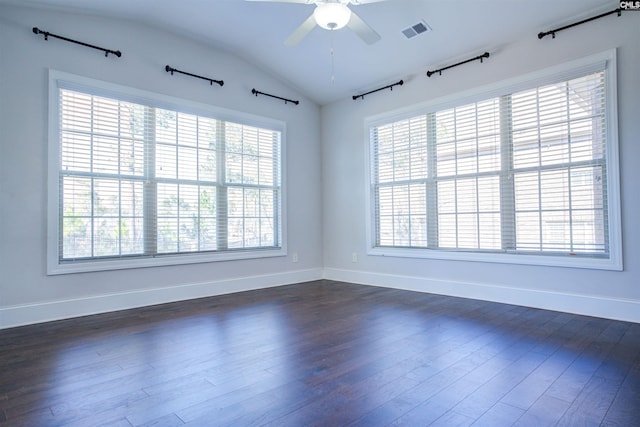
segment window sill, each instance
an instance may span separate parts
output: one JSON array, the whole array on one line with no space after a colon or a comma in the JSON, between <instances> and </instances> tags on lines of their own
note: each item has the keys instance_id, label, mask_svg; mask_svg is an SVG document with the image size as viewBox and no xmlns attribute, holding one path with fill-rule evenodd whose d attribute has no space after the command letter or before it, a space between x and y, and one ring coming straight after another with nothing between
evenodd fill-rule
<instances>
[{"instance_id":1,"label":"window sill","mask_svg":"<svg viewBox=\"0 0 640 427\"><path fill-rule=\"evenodd\" d=\"M622 257L600 258L584 257L572 255L536 255L509 253L481 253L427 249L399 248L385 248L377 247L368 249L368 255L406 258L415 258L460 261L512 264L557 267L621 271L623 271Z\"/></svg>"},{"instance_id":2,"label":"window sill","mask_svg":"<svg viewBox=\"0 0 640 427\"><path fill-rule=\"evenodd\" d=\"M109 259L78 261L69 261L60 263L55 260L49 260L47 271L47 275L57 275L89 272L154 267L226 261L256 259L274 257L282 257L287 255L286 249L282 248L268 248L270 249L248 250L238 250L222 252L210 253L170 255L150 257L113 258Z\"/></svg>"}]
</instances>

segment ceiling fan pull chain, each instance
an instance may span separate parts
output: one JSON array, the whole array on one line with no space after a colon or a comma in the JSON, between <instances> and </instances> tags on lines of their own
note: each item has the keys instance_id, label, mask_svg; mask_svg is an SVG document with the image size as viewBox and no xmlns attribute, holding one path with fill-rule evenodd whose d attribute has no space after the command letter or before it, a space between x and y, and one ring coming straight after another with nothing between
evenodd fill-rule
<instances>
[{"instance_id":1,"label":"ceiling fan pull chain","mask_svg":"<svg viewBox=\"0 0 640 427\"><path fill-rule=\"evenodd\" d=\"M333 28L331 28L330 33L330 46L331 66L331 83L333 84L335 83L334 62L334 57L333 36Z\"/></svg>"}]
</instances>

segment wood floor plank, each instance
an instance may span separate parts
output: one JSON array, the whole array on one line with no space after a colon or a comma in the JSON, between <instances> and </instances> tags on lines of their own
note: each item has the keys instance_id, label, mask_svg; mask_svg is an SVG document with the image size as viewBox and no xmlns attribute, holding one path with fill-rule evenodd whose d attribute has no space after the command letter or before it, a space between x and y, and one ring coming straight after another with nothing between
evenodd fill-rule
<instances>
[{"instance_id":1,"label":"wood floor plank","mask_svg":"<svg viewBox=\"0 0 640 427\"><path fill-rule=\"evenodd\" d=\"M475 420L469 417L451 411L446 413L435 421L428 426L430 427L466 427L472 425Z\"/></svg>"},{"instance_id":2,"label":"wood floor plank","mask_svg":"<svg viewBox=\"0 0 640 427\"><path fill-rule=\"evenodd\" d=\"M589 425L618 426L640 425L640 325L489 302L324 280L166 304L9 329L0 331L0 426L279 426L345 426L432 425L436 426Z\"/></svg>"},{"instance_id":3,"label":"wood floor plank","mask_svg":"<svg viewBox=\"0 0 640 427\"><path fill-rule=\"evenodd\" d=\"M111 421L106 424L97 425L96 427L132 427L132 425L125 419L127 418L122 418L122 419Z\"/></svg>"},{"instance_id":4,"label":"wood floor plank","mask_svg":"<svg viewBox=\"0 0 640 427\"><path fill-rule=\"evenodd\" d=\"M507 393L501 400L503 403L526 410L538 400L561 374L568 368L575 359L576 355L570 352L562 351L557 351L548 358L516 386Z\"/></svg>"},{"instance_id":5,"label":"wood floor plank","mask_svg":"<svg viewBox=\"0 0 640 427\"><path fill-rule=\"evenodd\" d=\"M139 425L139 427L175 427L184 426L185 424L178 416L172 413L168 415L163 416L150 421ZM132 425L127 421L128 425Z\"/></svg>"},{"instance_id":6,"label":"wood floor plank","mask_svg":"<svg viewBox=\"0 0 640 427\"><path fill-rule=\"evenodd\" d=\"M640 426L640 372L636 371L630 374L620 388L604 418L603 426Z\"/></svg>"},{"instance_id":7,"label":"wood floor plank","mask_svg":"<svg viewBox=\"0 0 640 427\"><path fill-rule=\"evenodd\" d=\"M475 419L472 425L475 427L486 427L507 426L511 426L521 418L525 411L519 408L513 407L504 403L498 402L481 416L479 418Z\"/></svg>"},{"instance_id":8,"label":"wood floor plank","mask_svg":"<svg viewBox=\"0 0 640 427\"><path fill-rule=\"evenodd\" d=\"M562 400L547 396L542 396L532 404L524 414L513 425L517 427L542 426L554 426L561 418L567 410L570 404Z\"/></svg>"},{"instance_id":9,"label":"wood floor plank","mask_svg":"<svg viewBox=\"0 0 640 427\"><path fill-rule=\"evenodd\" d=\"M561 419L557 423L558 426L577 426L600 425L606 414L620 386L620 382L599 376L593 376L570 407L566 411Z\"/></svg>"}]
</instances>

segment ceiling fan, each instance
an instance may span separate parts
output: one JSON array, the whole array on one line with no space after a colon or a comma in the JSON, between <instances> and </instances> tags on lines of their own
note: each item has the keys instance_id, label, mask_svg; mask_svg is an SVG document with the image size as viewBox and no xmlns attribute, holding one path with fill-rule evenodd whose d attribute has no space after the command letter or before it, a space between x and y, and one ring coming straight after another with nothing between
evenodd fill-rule
<instances>
[{"instance_id":1,"label":"ceiling fan","mask_svg":"<svg viewBox=\"0 0 640 427\"><path fill-rule=\"evenodd\" d=\"M284 44L288 46L296 46L316 25L328 30L337 30L347 26L352 30L367 44L372 44L381 39L380 35L367 24L347 6L350 5L359 5L383 1L385 0L248 0L251 1L275 2L309 4L314 4L315 8L312 14L285 40Z\"/></svg>"}]
</instances>

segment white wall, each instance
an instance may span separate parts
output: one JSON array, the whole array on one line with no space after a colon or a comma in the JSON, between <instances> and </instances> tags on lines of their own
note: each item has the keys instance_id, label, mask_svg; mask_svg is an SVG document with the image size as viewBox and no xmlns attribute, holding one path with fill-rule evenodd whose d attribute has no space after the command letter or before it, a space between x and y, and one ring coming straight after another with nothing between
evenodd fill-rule
<instances>
[{"instance_id":1,"label":"white wall","mask_svg":"<svg viewBox=\"0 0 640 427\"><path fill-rule=\"evenodd\" d=\"M127 22L27 8L0 7L0 328L72 316L267 286L318 279L322 273L320 146L320 108L280 81L233 55L163 31ZM47 126L47 74L49 68L136 88L284 121L287 125L286 157L288 213L288 256L275 258L53 276L46 276ZM122 58L106 57L101 52L55 39L47 41L31 32L34 25L44 30L123 52ZM209 86L207 82L181 75L170 76L163 68L167 65L225 81L224 87ZM255 97L249 91L253 88L302 101L298 107L266 97ZM298 252L300 262L292 263L292 252Z\"/></svg>"},{"instance_id":2,"label":"white wall","mask_svg":"<svg viewBox=\"0 0 640 427\"><path fill-rule=\"evenodd\" d=\"M345 100L322 108L322 135L324 194L324 265L326 278L505 302L640 322L640 193L637 187L640 180L640 64L640 22L638 14L629 11L619 18L614 15L558 33L555 39L549 37L539 41L535 33L527 39L510 43L498 49L487 47L492 56L482 64L473 62L427 78L426 70L449 64L427 64L414 75L403 76L406 85L367 96L364 100ZM366 211L365 152L366 140L364 122L366 117L491 84L613 48L618 48L618 102L624 272L504 264L395 258L366 255L367 247ZM476 56L484 51L480 50L458 60ZM354 251L359 259L356 263L351 262ZM391 79L380 87L398 80Z\"/></svg>"},{"instance_id":3,"label":"white wall","mask_svg":"<svg viewBox=\"0 0 640 427\"><path fill-rule=\"evenodd\" d=\"M629 12L619 18L612 16L558 34L557 39L532 37L491 50L492 57L483 64L471 63L427 79L424 71L434 68L426 56L424 69L403 77L406 85L355 101L349 99L321 108L282 82L232 55L156 29L121 21L25 8L0 6L0 328L85 314L315 279L321 277L513 303L640 322L640 194L635 187L640 180L640 119L640 50L635 45L640 37L639 17ZM365 155L364 118L499 81L612 48L618 48L618 85L624 272L616 272L499 264L374 257L366 256ZM226 108L287 121L288 257L52 276L46 276L47 72L49 68ZM124 52L121 59L106 58L100 52L53 39L47 42L30 32L33 26ZM208 86L206 82L164 72L165 64L226 80L223 88ZM249 94L251 87L301 100L298 107ZM291 253L298 252L300 261L293 264ZM352 263L352 252L357 253L358 262Z\"/></svg>"}]
</instances>

